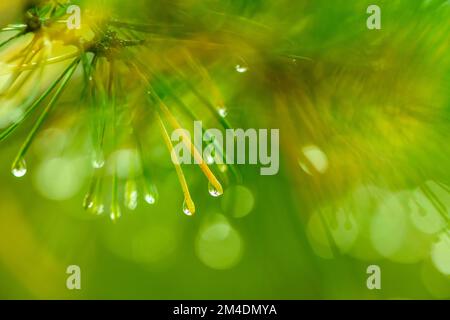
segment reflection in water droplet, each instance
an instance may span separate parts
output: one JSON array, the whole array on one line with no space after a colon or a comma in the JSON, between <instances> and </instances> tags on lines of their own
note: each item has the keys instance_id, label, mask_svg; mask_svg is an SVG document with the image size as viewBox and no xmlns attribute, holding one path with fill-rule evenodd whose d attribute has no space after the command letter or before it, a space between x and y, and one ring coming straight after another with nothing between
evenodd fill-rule
<instances>
[{"instance_id":1,"label":"reflection in water droplet","mask_svg":"<svg viewBox=\"0 0 450 320\"><path fill-rule=\"evenodd\" d=\"M125 203L126 207L131 210L135 210L137 208L138 202L138 194L136 182L133 180L129 180L126 182L125 189L125 197L124 195Z\"/></svg>"},{"instance_id":2,"label":"reflection in water droplet","mask_svg":"<svg viewBox=\"0 0 450 320\"><path fill-rule=\"evenodd\" d=\"M244 73L248 71L248 68L245 66L243 66L239 64L237 66L236 64L236 68L235 66L237 72L242 73Z\"/></svg>"},{"instance_id":3,"label":"reflection in water droplet","mask_svg":"<svg viewBox=\"0 0 450 320\"><path fill-rule=\"evenodd\" d=\"M227 111L226 107L220 107L218 110L218 114L223 118L224 118L228 115L228 111Z\"/></svg>"},{"instance_id":4,"label":"reflection in water droplet","mask_svg":"<svg viewBox=\"0 0 450 320\"><path fill-rule=\"evenodd\" d=\"M150 194L146 194L145 197L145 201L149 204L155 204L156 200L154 196Z\"/></svg>"},{"instance_id":5,"label":"reflection in water droplet","mask_svg":"<svg viewBox=\"0 0 450 320\"><path fill-rule=\"evenodd\" d=\"M111 207L110 218L113 222L120 218L121 216L121 214L119 206L115 205L114 205Z\"/></svg>"},{"instance_id":6,"label":"reflection in water droplet","mask_svg":"<svg viewBox=\"0 0 450 320\"><path fill-rule=\"evenodd\" d=\"M27 172L27 168L26 163L24 158L20 158L15 161L12 166L12 174L16 177L23 177Z\"/></svg>"},{"instance_id":7,"label":"reflection in water droplet","mask_svg":"<svg viewBox=\"0 0 450 320\"><path fill-rule=\"evenodd\" d=\"M92 193L87 193L83 201L83 208L86 210L93 208L94 204L93 197Z\"/></svg>"},{"instance_id":8,"label":"reflection in water droplet","mask_svg":"<svg viewBox=\"0 0 450 320\"><path fill-rule=\"evenodd\" d=\"M192 216L192 213L188 207L186 203L186 201L184 201L183 206L183 213L188 216Z\"/></svg>"},{"instance_id":9,"label":"reflection in water droplet","mask_svg":"<svg viewBox=\"0 0 450 320\"><path fill-rule=\"evenodd\" d=\"M206 157L206 159L205 159L207 164L210 165L212 165L214 163L214 159L212 155L208 154Z\"/></svg>"},{"instance_id":10,"label":"reflection in water droplet","mask_svg":"<svg viewBox=\"0 0 450 320\"><path fill-rule=\"evenodd\" d=\"M98 204L100 205L96 205L94 209L94 213L98 215L100 215L104 213L104 205L102 204Z\"/></svg>"},{"instance_id":11,"label":"reflection in water droplet","mask_svg":"<svg viewBox=\"0 0 450 320\"><path fill-rule=\"evenodd\" d=\"M218 197L223 194L212 185L214 184L209 183L208 186L208 190L210 195L214 197Z\"/></svg>"},{"instance_id":12,"label":"reflection in water droplet","mask_svg":"<svg viewBox=\"0 0 450 320\"><path fill-rule=\"evenodd\" d=\"M104 212L104 205L100 203L98 204L94 197L93 199L89 198L89 195L86 195L85 200L83 204L84 208L89 212L96 215L102 215Z\"/></svg>"},{"instance_id":13,"label":"reflection in water droplet","mask_svg":"<svg viewBox=\"0 0 450 320\"><path fill-rule=\"evenodd\" d=\"M92 164L93 168L98 169L102 168L104 166L105 162L103 151L100 150L95 152L93 157Z\"/></svg>"},{"instance_id":14,"label":"reflection in water droplet","mask_svg":"<svg viewBox=\"0 0 450 320\"><path fill-rule=\"evenodd\" d=\"M152 205L156 203L159 195L158 196L158 191L155 185L150 185L147 189L144 197L145 201L149 204Z\"/></svg>"}]
</instances>

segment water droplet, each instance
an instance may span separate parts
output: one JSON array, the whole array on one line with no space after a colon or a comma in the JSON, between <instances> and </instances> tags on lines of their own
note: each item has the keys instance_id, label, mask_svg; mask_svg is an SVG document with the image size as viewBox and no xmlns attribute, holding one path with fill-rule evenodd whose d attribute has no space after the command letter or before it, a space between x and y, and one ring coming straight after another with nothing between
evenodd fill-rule
<instances>
[{"instance_id":1,"label":"water droplet","mask_svg":"<svg viewBox=\"0 0 450 320\"><path fill-rule=\"evenodd\" d=\"M212 165L214 162L214 157L210 154L209 153L206 157L206 159L205 159L207 164L210 165Z\"/></svg>"},{"instance_id":2,"label":"water droplet","mask_svg":"<svg viewBox=\"0 0 450 320\"><path fill-rule=\"evenodd\" d=\"M97 201L94 200L94 201L88 203L88 206L84 208L89 212L96 215L101 215L104 213L105 209L104 205L100 203L101 204L97 204Z\"/></svg>"},{"instance_id":3,"label":"water droplet","mask_svg":"<svg viewBox=\"0 0 450 320\"><path fill-rule=\"evenodd\" d=\"M157 186L151 185L146 192L145 197L144 195L145 200L148 204L152 205L156 203L159 195L158 196L158 191L156 187Z\"/></svg>"},{"instance_id":4,"label":"water droplet","mask_svg":"<svg viewBox=\"0 0 450 320\"><path fill-rule=\"evenodd\" d=\"M236 67L236 71L240 73L244 73L248 71L248 68L245 66L243 66L239 64L237 64Z\"/></svg>"},{"instance_id":5,"label":"water droplet","mask_svg":"<svg viewBox=\"0 0 450 320\"><path fill-rule=\"evenodd\" d=\"M12 173L14 176L19 178L24 176L27 172L27 167L24 158L20 158L13 163L12 168Z\"/></svg>"},{"instance_id":6,"label":"water droplet","mask_svg":"<svg viewBox=\"0 0 450 320\"><path fill-rule=\"evenodd\" d=\"M208 186L208 190L211 196L216 197L218 197L223 194L218 190L217 191L217 187L216 189L213 184L209 183Z\"/></svg>"},{"instance_id":7,"label":"water droplet","mask_svg":"<svg viewBox=\"0 0 450 320\"><path fill-rule=\"evenodd\" d=\"M100 204L96 206L95 211L96 214L100 215L104 213L104 205L102 204Z\"/></svg>"},{"instance_id":8,"label":"water droplet","mask_svg":"<svg viewBox=\"0 0 450 320\"><path fill-rule=\"evenodd\" d=\"M138 193L136 184L134 180L129 180L126 182L125 189L125 204L127 208L131 210L135 210L137 206L138 202Z\"/></svg>"},{"instance_id":9,"label":"water droplet","mask_svg":"<svg viewBox=\"0 0 450 320\"><path fill-rule=\"evenodd\" d=\"M94 205L93 197L91 193L87 193L83 201L83 207L85 210L92 209Z\"/></svg>"},{"instance_id":10,"label":"water droplet","mask_svg":"<svg viewBox=\"0 0 450 320\"><path fill-rule=\"evenodd\" d=\"M228 115L228 111L226 107L220 107L218 110L218 114L223 118L224 118Z\"/></svg>"},{"instance_id":11,"label":"water droplet","mask_svg":"<svg viewBox=\"0 0 450 320\"><path fill-rule=\"evenodd\" d=\"M184 201L183 206L183 213L188 216L192 216L193 215L189 208L188 207L186 203L186 201Z\"/></svg>"},{"instance_id":12,"label":"water droplet","mask_svg":"<svg viewBox=\"0 0 450 320\"><path fill-rule=\"evenodd\" d=\"M110 218L113 222L120 218L121 216L120 208L118 206L114 205L111 207Z\"/></svg>"},{"instance_id":13,"label":"water droplet","mask_svg":"<svg viewBox=\"0 0 450 320\"><path fill-rule=\"evenodd\" d=\"M145 201L149 204L155 204L156 200L154 196L150 194L146 194L145 197Z\"/></svg>"},{"instance_id":14,"label":"water droplet","mask_svg":"<svg viewBox=\"0 0 450 320\"><path fill-rule=\"evenodd\" d=\"M102 168L104 166L105 162L104 155L102 151L96 151L93 158L92 163L93 168L98 169Z\"/></svg>"},{"instance_id":15,"label":"water droplet","mask_svg":"<svg viewBox=\"0 0 450 320\"><path fill-rule=\"evenodd\" d=\"M133 192L130 197L127 201L126 206L131 210L135 210L137 207L138 202L137 199L137 192Z\"/></svg>"}]
</instances>

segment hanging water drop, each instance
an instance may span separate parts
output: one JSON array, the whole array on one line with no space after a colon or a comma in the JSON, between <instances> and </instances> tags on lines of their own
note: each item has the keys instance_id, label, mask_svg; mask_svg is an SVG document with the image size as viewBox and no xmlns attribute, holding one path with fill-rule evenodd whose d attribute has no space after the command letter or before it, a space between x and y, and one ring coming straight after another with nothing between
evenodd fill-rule
<instances>
[{"instance_id":1,"label":"hanging water drop","mask_svg":"<svg viewBox=\"0 0 450 320\"><path fill-rule=\"evenodd\" d=\"M93 158L92 163L93 168L98 169L102 168L104 166L105 162L104 155L102 151L96 151L94 154Z\"/></svg>"},{"instance_id":2,"label":"hanging water drop","mask_svg":"<svg viewBox=\"0 0 450 320\"><path fill-rule=\"evenodd\" d=\"M129 180L126 182L125 189L125 204L127 208L131 210L135 210L137 206L138 202L138 193L136 184L134 180Z\"/></svg>"},{"instance_id":3,"label":"hanging water drop","mask_svg":"<svg viewBox=\"0 0 450 320\"><path fill-rule=\"evenodd\" d=\"M19 178L24 176L27 172L27 168L26 163L24 158L19 158L13 163L12 167L12 171L11 171L14 176Z\"/></svg>"},{"instance_id":4,"label":"hanging water drop","mask_svg":"<svg viewBox=\"0 0 450 320\"><path fill-rule=\"evenodd\" d=\"M228 111L227 111L226 107L220 107L218 110L218 114L223 118L224 118L228 115Z\"/></svg>"},{"instance_id":5,"label":"hanging water drop","mask_svg":"<svg viewBox=\"0 0 450 320\"><path fill-rule=\"evenodd\" d=\"M156 201L155 197L151 194L146 194L145 196L145 200L147 203L152 205L156 203Z\"/></svg>"},{"instance_id":6,"label":"hanging water drop","mask_svg":"<svg viewBox=\"0 0 450 320\"><path fill-rule=\"evenodd\" d=\"M193 215L189 208L188 207L186 203L186 201L184 201L183 206L183 213L188 216L192 216Z\"/></svg>"},{"instance_id":7,"label":"hanging water drop","mask_svg":"<svg viewBox=\"0 0 450 320\"><path fill-rule=\"evenodd\" d=\"M100 215L104 213L104 205L102 204L100 204L96 206L95 209L95 213L98 215Z\"/></svg>"},{"instance_id":8,"label":"hanging water drop","mask_svg":"<svg viewBox=\"0 0 450 320\"><path fill-rule=\"evenodd\" d=\"M206 159L205 159L207 164L210 165L214 164L214 157L210 154L209 153L206 157Z\"/></svg>"},{"instance_id":9,"label":"hanging water drop","mask_svg":"<svg viewBox=\"0 0 450 320\"><path fill-rule=\"evenodd\" d=\"M144 198L147 203L151 205L155 204L157 202L158 196L158 191L156 187L157 186L151 185L147 188Z\"/></svg>"},{"instance_id":10,"label":"hanging water drop","mask_svg":"<svg viewBox=\"0 0 450 320\"><path fill-rule=\"evenodd\" d=\"M222 193L218 190L217 189L213 184L209 183L208 186L208 190L210 195L214 197L218 197L222 195Z\"/></svg>"},{"instance_id":11,"label":"hanging water drop","mask_svg":"<svg viewBox=\"0 0 450 320\"><path fill-rule=\"evenodd\" d=\"M104 212L104 205L100 203L101 204L97 204L97 201L95 200L92 202L91 202L89 207L87 208L88 212L89 212L95 215L102 215Z\"/></svg>"},{"instance_id":12,"label":"hanging water drop","mask_svg":"<svg viewBox=\"0 0 450 320\"><path fill-rule=\"evenodd\" d=\"M120 207L114 205L111 207L110 218L113 222L114 222L121 217Z\"/></svg>"},{"instance_id":13,"label":"hanging water drop","mask_svg":"<svg viewBox=\"0 0 450 320\"><path fill-rule=\"evenodd\" d=\"M244 73L248 71L248 68L245 66L238 64L237 64L235 68L236 68L236 71L240 73Z\"/></svg>"},{"instance_id":14,"label":"hanging water drop","mask_svg":"<svg viewBox=\"0 0 450 320\"><path fill-rule=\"evenodd\" d=\"M92 209L94 205L93 196L91 193L87 193L83 201L83 207L85 210Z\"/></svg>"}]
</instances>

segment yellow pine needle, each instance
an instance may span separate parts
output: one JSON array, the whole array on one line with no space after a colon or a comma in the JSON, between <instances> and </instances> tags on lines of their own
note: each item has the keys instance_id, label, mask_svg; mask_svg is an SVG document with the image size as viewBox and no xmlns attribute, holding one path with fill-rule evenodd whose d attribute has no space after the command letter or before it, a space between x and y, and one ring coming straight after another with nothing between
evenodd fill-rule
<instances>
[{"instance_id":1,"label":"yellow pine needle","mask_svg":"<svg viewBox=\"0 0 450 320\"><path fill-rule=\"evenodd\" d=\"M40 60L39 57L42 56L42 52L39 48L42 41L41 39L33 39L25 53L25 54L19 64L19 65L23 65L31 62L38 54L38 61ZM9 81L9 87L5 93L0 94L1 95L7 95L11 92L15 92L19 90L19 89L26 81L32 74L34 70L33 70L21 80L17 81L22 74L19 70L14 73Z\"/></svg>"},{"instance_id":2,"label":"yellow pine needle","mask_svg":"<svg viewBox=\"0 0 450 320\"><path fill-rule=\"evenodd\" d=\"M184 174L180 165L176 163L174 163L178 178L183 191L186 205L190 213L193 214L195 213L195 205L191 197L187 183ZM173 146L164 124L159 114L157 116L159 125L166 145L169 150L170 154L172 154L173 148Z\"/></svg>"},{"instance_id":3,"label":"yellow pine needle","mask_svg":"<svg viewBox=\"0 0 450 320\"><path fill-rule=\"evenodd\" d=\"M183 143L192 150L192 152L196 161L194 162L198 163L202 171L208 180L215 189L219 194L223 194L223 188L221 184L212 172L209 167L203 159L202 155L198 151L193 144L190 138L183 134ZM181 126L175 117L173 116L168 108L160 98L156 96L157 101L158 100L160 108L164 113L174 129L181 129ZM136 65L132 65L138 73L148 84L151 88L151 86L145 75L139 70ZM165 134L167 135L168 143L166 142L171 152L173 147L167 132L164 127ZM163 124L161 119L158 114L161 124Z\"/></svg>"},{"instance_id":4,"label":"yellow pine needle","mask_svg":"<svg viewBox=\"0 0 450 320\"><path fill-rule=\"evenodd\" d=\"M189 137L183 133L182 138L184 144L191 149L196 163L198 163L202 171L208 180L218 193L221 194L223 193L223 189L221 184L212 172L206 162L204 161L202 156L196 148ZM160 102L161 108L174 129L181 129L181 127L177 120L171 113L167 106L161 101Z\"/></svg>"},{"instance_id":5,"label":"yellow pine needle","mask_svg":"<svg viewBox=\"0 0 450 320\"><path fill-rule=\"evenodd\" d=\"M218 106L222 107L224 103L224 100L221 93L219 89L215 83L212 79L209 73L206 68L195 60L192 56L189 51L185 50L185 53L189 62L200 74L203 79L207 84L214 97L214 100Z\"/></svg>"},{"instance_id":6,"label":"yellow pine needle","mask_svg":"<svg viewBox=\"0 0 450 320\"><path fill-rule=\"evenodd\" d=\"M47 65L54 64L71 59L72 58L76 58L80 55L80 51L75 51L77 52L62 55L60 56L50 58L46 60L34 62L28 64L16 65L6 65L4 69L5 70L0 71L0 76L9 74L14 72L32 70L33 68L42 64Z\"/></svg>"}]
</instances>

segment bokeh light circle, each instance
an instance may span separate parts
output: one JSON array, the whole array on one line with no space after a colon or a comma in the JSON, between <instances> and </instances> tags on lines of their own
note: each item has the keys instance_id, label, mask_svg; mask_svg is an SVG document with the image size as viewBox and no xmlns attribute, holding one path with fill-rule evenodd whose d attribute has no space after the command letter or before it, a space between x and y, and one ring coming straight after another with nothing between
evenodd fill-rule
<instances>
[{"instance_id":1,"label":"bokeh light circle","mask_svg":"<svg viewBox=\"0 0 450 320\"><path fill-rule=\"evenodd\" d=\"M213 269L222 270L233 268L240 260L243 252L243 242L238 232L224 219L220 219L206 225L200 230L196 240L195 248L198 258L207 266Z\"/></svg>"},{"instance_id":2,"label":"bokeh light circle","mask_svg":"<svg viewBox=\"0 0 450 320\"><path fill-rule=\"evenodd\" d=\"M433 244L431 252L431 258L435 267L444 275L450 275L450 237L448 233L442 233L439 237L437 242Z\"/></svg>"},{"instance_id":3,"label":"bokeh light circle","mask_svg":"<svg viewBox=\"0 0 450 320\"><path fill-rule=\"evenodd\" d=\"M222 208L225 213L230 215L236 218L241 218L247 216L253 209L255 202L254 196L251 191L247 188L243 186L238 186L229 187L223 195L221 200Z\"/></svg>"},{"instance_id":4,"label":"bokeh light circle","mask_svg":"<svg viewBox=\"0 0 450 320\"><path fill-rule=\"evenodd\" d=\"M71 198L79 191L83 184L84 180L84 174L79 174L85 171L81 162L82 161L64 158L54 158L42 162L37 169L33 179L35 186L40 193L47 198L53 200L65 200Z\"/></svg>"},{"instance_id":5,"label":"bokeh light circle","mask_svg":"<svg viewBox=\"0 0 450 320\"><path fill-rule=\"evenodd\" d=\"M391 195L386 196L380 204L378 210L371 223L371 238L373 246L379 253L385 257L389 257L395 254L400 248L405 238L405 235L407 231L407 223L404 208L396 195L391 194Z\"/></svg>"}]
</instances>

